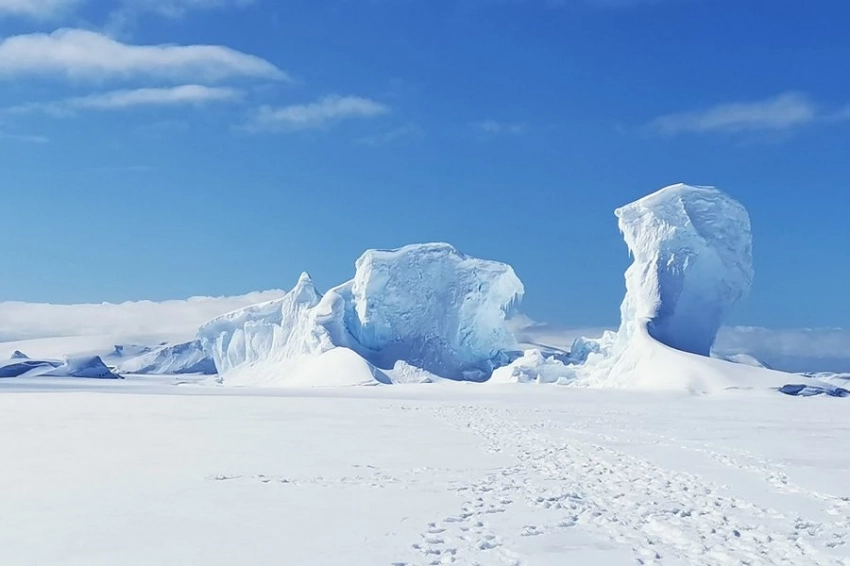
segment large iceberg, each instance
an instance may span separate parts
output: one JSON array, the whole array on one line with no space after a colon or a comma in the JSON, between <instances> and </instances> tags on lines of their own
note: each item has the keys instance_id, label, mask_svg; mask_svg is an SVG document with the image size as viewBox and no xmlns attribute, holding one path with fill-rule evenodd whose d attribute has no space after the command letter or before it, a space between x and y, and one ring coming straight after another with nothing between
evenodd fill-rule
<instances>
[{"instance_id":1,"label":"large iceberg","mask_svg":"<svg viewBox=\"0 0 850 566\"><path fill-rule=\"evenodd\" d=\"M626 272L626 295L621 307L621 333L633 335L636 326L645 324L651 337L673 348L707 357L721 324L738 300L748 292L753 278L751 229L748 213L740 203L715 188L677 184L665 188L616 210L620 228L634 261Z\"/></svg>"},{"instance_id":2,"label":"large iceberg","mask_svg":"<svg viewBox=\"0 0 850 566\"><path fill-rule=\"evenodd\" d=\"M558 360L530 352L494 373L494 381L523 381L554 382L588 387L669 388L699 392L761 384L781 385L787 376L761 368L750 367L708 357L720 326L737 301L748 292L753 278L751 231L748 213L740 203L715 188L677 184L662 189L616 210L617 222L634 261L625 273L626 293L621 306L621 322L617 332L606 331L599 339L576 338L571 349L569 363L559 364Z\"/></svg>"},{"instance_id":3,"label":"large iceberg","mask_svg":"<svg viewBox=\"0 0 850 566\"><path fill-rule=\"evenodd\" d=\"M199 329L198 337L225 382L279 385L323 381L303 379L304 374L315 375L315 360L336 348L346 348L364 360L370 370L358 372L357 384L370 374L375 382L389 382L387 373L399 367L411 366L443 378L484 381L495 368L508 362L508 352L516 349L515 339L504 323L525 289L510 265L468 257L446 243L408 245L396 250L368 250L356 261L354 278L321 295L305 273L294 288L280 299L253 306L213 319ZM329 375L326 380L340 385L340 380Z\"/></svg>"},{"instance_id":4,"label":"large iceberg","mask_svg":"<svg viewBox=\"0 0 850 566\"><path fill-rule=\"evenodd\" d=\"M667 187L616 210L620 228L634 261L625 274L626 294L621 306L621 323L617 333L607 333L599 340L578 340L573 350L575 365L574 381L576 385L612 387L676 388L698 392L779 382L783 374L709 358L711 348L721 324L738 300L748 292L753 278L751 232L748 212L739 202L715 188L678 184Z\"/></svg>"}]
</instances>

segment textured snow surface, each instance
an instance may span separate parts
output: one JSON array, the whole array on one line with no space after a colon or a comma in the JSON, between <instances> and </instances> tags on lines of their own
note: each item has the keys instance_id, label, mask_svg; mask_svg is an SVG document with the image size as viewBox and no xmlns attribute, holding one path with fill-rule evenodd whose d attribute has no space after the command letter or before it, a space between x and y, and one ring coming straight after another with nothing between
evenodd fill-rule
<instances>
[{"instance_id":1,"label":"textured snow surface","mask_svg":"<svg viewBox=\"0 0 850 566\"><path fill-rule=\"evenodd\" d=\"M496 387L467 383L310 390L233 388L156 384L157 377L129 378L125 380L0 379L0 485L0 563L12 565L150 566L155 564L360 566L444 564L494 566L634 565L673 566L842 566L850 562L850 452L842 449L850 432L846 400L824 397L796 398L769 392L733 392L697 397L665 392L598 390L520 385Z\"/></svg>"},{"instance_id":2,"label":"textured snow surface","mask_svg":"<svg viewBox=\"0 0 850 566\"><path fill-rule=\"evenodd\" d=\"M442 378L480 381L486 379L495 367L508 362L508 352L518 347L504 320L523 294L523 285L508 264L467 257L447 244L419 244L392 250L368 250L356 261L354 278L320 296L308 275L303 274L294 288L280 299L248 307L214 319L200 328L197 334L206 351L210 353L225 384L291 385L304 382L306 372L315 375L308 360L336 348L347 348L364 359L377 383L387 382L387 373L401 362ZM340 377L328 376L327 384L339 384Z\"/></svg>"}]
</instances>

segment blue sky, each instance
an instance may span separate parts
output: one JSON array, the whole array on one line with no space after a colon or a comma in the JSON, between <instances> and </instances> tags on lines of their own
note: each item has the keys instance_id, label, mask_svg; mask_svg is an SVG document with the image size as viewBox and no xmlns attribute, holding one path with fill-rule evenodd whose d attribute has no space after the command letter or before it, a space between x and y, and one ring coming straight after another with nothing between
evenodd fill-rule
<instances>
[{"instance_id":1,"label":"blue sky","mask_svg":"<svg viewBox=\"0 0 850 566\"><path fill-rule=\"evenodd\" d=\"M0 0L0 158L5 276L0 279L0 300L92 302L230 294L290 285L306 269L323 289L348 279L362 249L447 240L468 254L511 262L526 285L525 311L534 318L574 326L616 324L628 257L612 209L665 185L681 181L719 186L746 204L753 221L756 283L732 322L774 327L845 326L850 318L850 225L845 218L850 202L850 35L850 4L842 0L803 2L762 0L196 0Z\"/></svg>"}]
</instances>

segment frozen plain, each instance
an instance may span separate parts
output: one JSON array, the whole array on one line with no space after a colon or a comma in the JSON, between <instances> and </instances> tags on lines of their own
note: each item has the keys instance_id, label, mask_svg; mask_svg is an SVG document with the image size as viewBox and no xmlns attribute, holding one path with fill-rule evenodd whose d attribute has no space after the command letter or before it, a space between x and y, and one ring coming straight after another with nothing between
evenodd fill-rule
<instances>
[{"instance_id":1,"label":"frozen plain","mask_svg":"<svg viewBox=\"0 0 850 566\"><path fill-rule=\"evenodd\" d=\"M9 565L226 564L394 565L444 564L517 565L609 564L720 565L733 564L850 565L850 455L844 448L850 429L845 400L829 398L794 398L771 391L741 390L705 396L655 392L566 388L535 385L439 384L357 388L269 389L211 387L172 377L131 377L123 381L29 378L0 380L0 455L0 563Z\"/></svg>"}]
</instances>

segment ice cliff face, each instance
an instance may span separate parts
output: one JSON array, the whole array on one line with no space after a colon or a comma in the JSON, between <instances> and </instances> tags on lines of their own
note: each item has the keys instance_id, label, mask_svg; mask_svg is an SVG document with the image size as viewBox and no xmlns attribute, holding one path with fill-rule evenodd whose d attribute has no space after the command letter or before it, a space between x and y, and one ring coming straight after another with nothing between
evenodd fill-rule
<instances>
[{"instance_id":1,"label":"ice cliff face","mask_svg":"<svg viewBox=\"0 0 850 566\"><path fill-rule=\"evenodd\" d=\"M503 352L516 347L513 336L505 326L506 314L523 294L523 286L511 267L502 263L467 257L447 244L410 245L397 250L369 250L358 259L345 314L346 327L360 345L375 353L369 357L380 367L392 368L395 362L401 360L441 376L451 378L487 378Z\"/></svg>"},{"instance_id":2,"label":"ice cliff face","mask_svg":"<svg viewBox=\"0 0 850 566\"><path fill-rule=\"evenodd\" d=\"M218 317L201 326L197 335L204 351L210 355L220 376L224 376L234 370L295 360L301 356L317 355L333 346L324 347L311 341L312 332L315 328L311 311L319 302L321 297L308 274L302 273L295 287L281 298L251 306Z\"/></svg>"},{"instance_id":3,"label":"ice cliff face","mask_svg":"<svg viewBox=\"0 0 850 566\"><path fill-rule=\"evenodd\" d=\"M485 380L494 368L506 361L506 352L517 347L505 324L506 316L523 294L523 286L511 267L505 264L467 257L447 244L420 244L393 250L368 250L357 260L354 278L321 296L307 275L302 275L294 289L280 299L246 308L215 319L201 327L198 336L205 350L211 354L225 382L283 384L298 374L315 373L314 369L305 369L326 352L343 347L358 355L372 368L377 383L387 380L380 370L392 370L400 361L447 379Z\"/></svg>"},{"instance_id":4,"label":"ice cliff face","mask_svg":"<svg viewBox=\"0 0 850 566\"><path fill-rule=\"evenodd\" d=\"M679 184L667 187L615 211L621 231L634 260L625 275L627 292L621 307L621 333L627 338L635 336L634 325L645 323L650 336L673 348L707 357L721 324L737 301L749 291L753 277L751 231L748 213L740 203L715 188L690 186Z\"/></svg>"}]
</instances>

